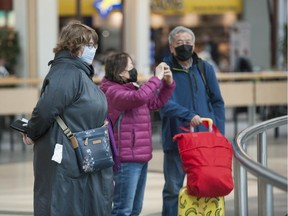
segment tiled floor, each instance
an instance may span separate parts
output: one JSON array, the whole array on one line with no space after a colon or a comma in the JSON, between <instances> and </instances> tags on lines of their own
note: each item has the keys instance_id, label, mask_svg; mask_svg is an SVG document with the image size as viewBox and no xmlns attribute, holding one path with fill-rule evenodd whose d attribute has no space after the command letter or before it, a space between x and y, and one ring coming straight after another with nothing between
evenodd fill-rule
<instances>
[{"instance_id":1,"label":"tiled floor","mask_svg":"<svg viewBox=\"0 0 288 216\"><path fill-rule=\"evenodd\" d=\"M6 216L21 215L33 215L33 172L32 163L33 151L31 146L27 146L23 152L20 136L14 134L16 142L15 149L12 153L9 148L8 139L8 133L4 133L2 149L0 153L0 215ZM154 149L153 158L149 164L149 169L143 209L141 216L157 216L161 215L162 199L161 194L164 181L163 179L162 166L163 155L160 144L159 134L156 132L153 137ZM283 175L287 176L287 127L280 129L280 135L276 140L272 130L268 134L268 167ZM257 216L257 181L254 176L248 175L249 179L248 183L249 205L249 216ZM279 190L275 189L274 202L274 216L284 216L287 212L287 194ZM232 191L225 199L226 216L230 216L234 215L234 193ZM227 123L227 138L232 141L233 133L233 123ZM252 158L256 158L256 145L252 144L248 149L248 153ZM240 122L239 129L243 129L248 125Z\"/></svg>"}]
</instances>

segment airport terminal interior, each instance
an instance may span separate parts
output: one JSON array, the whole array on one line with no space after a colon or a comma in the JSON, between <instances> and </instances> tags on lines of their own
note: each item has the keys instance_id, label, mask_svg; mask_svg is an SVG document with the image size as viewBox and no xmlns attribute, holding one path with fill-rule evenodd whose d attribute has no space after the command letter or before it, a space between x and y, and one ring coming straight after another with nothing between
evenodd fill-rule
<instances>
[{"instance_id":1,"label":"airport terminal interior","mask_svg":"<svg viewBox=\"0 0 288 216\"><path fill-rule=\"evenodd\" d=\"M225 135L233 147L237 146L237 137L248 129L265 131L265 137L253 136L243 144L244 151L251 160L258 161L263 150L258 143L264 140L267 145L267 152L263 155L267 161L267 169L271 171L269 180L261 181L262 174L248 170L240 175L235 167L240 160L235 154L233 160L233 174L235 186L233 191L225 197L225 216L263 216L288 216L287 179L288 174L287 123L287 81L288 77L287 70L287 0L252 0L221 0L217 1L189 0L67 0L0 0L0 181L0 216L33 216L33 146L25 146L19 133L10 129L10 125L16 118L29 117L39 97L39 91L48 69L47 63L53 58L52 50L56 43L60 29L71 20L79 20L95 29L99 37L99 45L93 62L94 74L93 80L97 86L104 76L105 60L111 53L122 51L129 53L135 60L135 64L139 72L139 84L144 83L153 73L154 68L170 53L168 41L169 32L176 26L182 25L192 30L196 36L195 51L201 58L209 62L215 71L225 104L226 128ZM160 216L162 207L162 191L164 183L163 170L163 153L161 135L161 122L158 110L151 113L152 127L153 157L148 166L147 184L141 216ZM241 175L245 176L247 172L247 197L240 197L238 189L243 186L239 183ZM268 126L272 120L279 121L283 118L285 123L266 130L266 126L256 127L266 121ZM273 180L273 173L286 181L286 191L274 185L280 182ZM264 181L273 188L265 194L262 186ZM244 203L245 208L243 213L240 206ZM262 205L264 199L266 206Z\"/></svg>"}]
</instances>

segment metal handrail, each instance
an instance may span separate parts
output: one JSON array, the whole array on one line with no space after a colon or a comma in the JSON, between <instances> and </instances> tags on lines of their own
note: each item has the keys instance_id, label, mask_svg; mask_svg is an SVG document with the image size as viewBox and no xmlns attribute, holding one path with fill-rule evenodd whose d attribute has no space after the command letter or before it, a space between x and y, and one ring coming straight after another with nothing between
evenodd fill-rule
<instances>
[{"instance_id":1,"label":"metal handrail","mask_svg":"<svg viewBox=\"0 0 288 216\"><path fill-rule=\"evenodd\" d=\"M244 130L240 133L237 135L236 140L233 144L234 155L242 165L246 168L257 177L261 177L265 179L271 183L269 184L271 184L283 190L287 190L287 178L284 177L267 168L262 166L259 162L255 162L254 160L250 158L242 148L243 143L246 143L249 138L267 130L273 128L281 126L287 124L288 116L282 116L284 117L280 117L269 120L248 128Z\"/></svg>"},{"instance_id":2,"label":"metal handrail","mask_svg":"<svg viewBox=\"0 0 288 216\"><path fill-rule=\"evenodd\" d=\"M271 170L266 167L267 163L266 144L266 131L269 129L276 128L283 125L287 125L288 116L284 116L275 118L258 124L254 126L249 127L238 134L234 140L233 145L234 155L237 160L234 164L235 164L234 171L235 179L235 211L238 211L236 215L247 215L248 212L247 207L248 203L247 202L247 176L246 171L250 172L258 178L258 186L265 190L262 195L266 196L264 197L258 196L258 203L262 203L264 199L264 205L270 202L272 198L270 197L272 192L272 185L287 192L288 183L288 179ZM246 153L247 141L252 138L258 135L258 147L259 149L258 162L250 158ZM266 206L265 215L272 215L273 206ZM260 209L257 214L261 215L262 213Z\"/></svg>"}]
</instances>

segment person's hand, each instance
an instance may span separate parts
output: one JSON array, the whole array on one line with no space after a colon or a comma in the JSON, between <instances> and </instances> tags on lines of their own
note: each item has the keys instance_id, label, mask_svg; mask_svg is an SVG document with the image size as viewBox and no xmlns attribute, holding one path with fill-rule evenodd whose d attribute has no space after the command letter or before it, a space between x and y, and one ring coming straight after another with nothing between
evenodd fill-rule
<instances>
[{"instance_id":1,"label":"person's hand","mask_svg":"<svg viewBox=\"0 0 288 216\"><path fill-rule=\"evenodd\" d=\"M163 62L159 64L155 69L155 76L157 76L161 81L164 75L164 65L167 65Z\"/></svg>"},{"instance_id":2,"label":"person's hand","mask_svg":"<svg viewBox=\"0 0 288 216\"><path fill-rule=\"evenodd\" d=\"M22 135L22 137L24 144L29 145L35 144L34 143L31 138L28 137L27 134L21 133Z\"/></svg>"},{"instance_id":3,"label":"person's hand","mask_svg":"<svg viewBox=\"0 0 288 216\"><path fill-rule=\"evenodd\" d=\"M202 123L201 117L199 115L195 115L190 122L190 126L193 127L195 127L201 125Z\"/></svg>"},{"instance_id":4,"label":"person's hand","mask_svg":"<svg viewBox=\"0 0 288 216\"><path fill-rule=\"evenodd\" d=\"M173 76L169 66L167 65L165 66L164 67L164 76L163 78L166 83L166 84L171 85L173 82Z\"/></svg>"}]
</instances>

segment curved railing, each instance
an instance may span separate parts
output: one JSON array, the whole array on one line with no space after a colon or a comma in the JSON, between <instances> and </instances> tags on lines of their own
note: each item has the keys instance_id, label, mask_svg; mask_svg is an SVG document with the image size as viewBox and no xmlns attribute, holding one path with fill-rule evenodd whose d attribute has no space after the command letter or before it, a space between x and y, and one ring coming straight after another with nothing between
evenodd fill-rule
<instances>
[{"instance_id":1,"label":"curved railing","mask_svg":"<svg viewBox=\"0 0 288 216\"><path fill-rule=\"evenodd\" d=\"M256 176L258 180L258 215L264 216L273 215L273 194L272 187L276 187L287 192L288 181L286 177L282 176L275 172L267 168L267 154L266 131L270 129L276 128L287 124L288 116L284 116L265 121L254 126L249 127L238 134L234 140L233 145L235 159L234 164L234 175L235 187L234 191L235 215L244 216L248 216L248 204L247 181L247 171ZM258 161L253 161L246 152L248 143L247 141L257 136L257 157Z\"/></svg>"}]
</instances>

